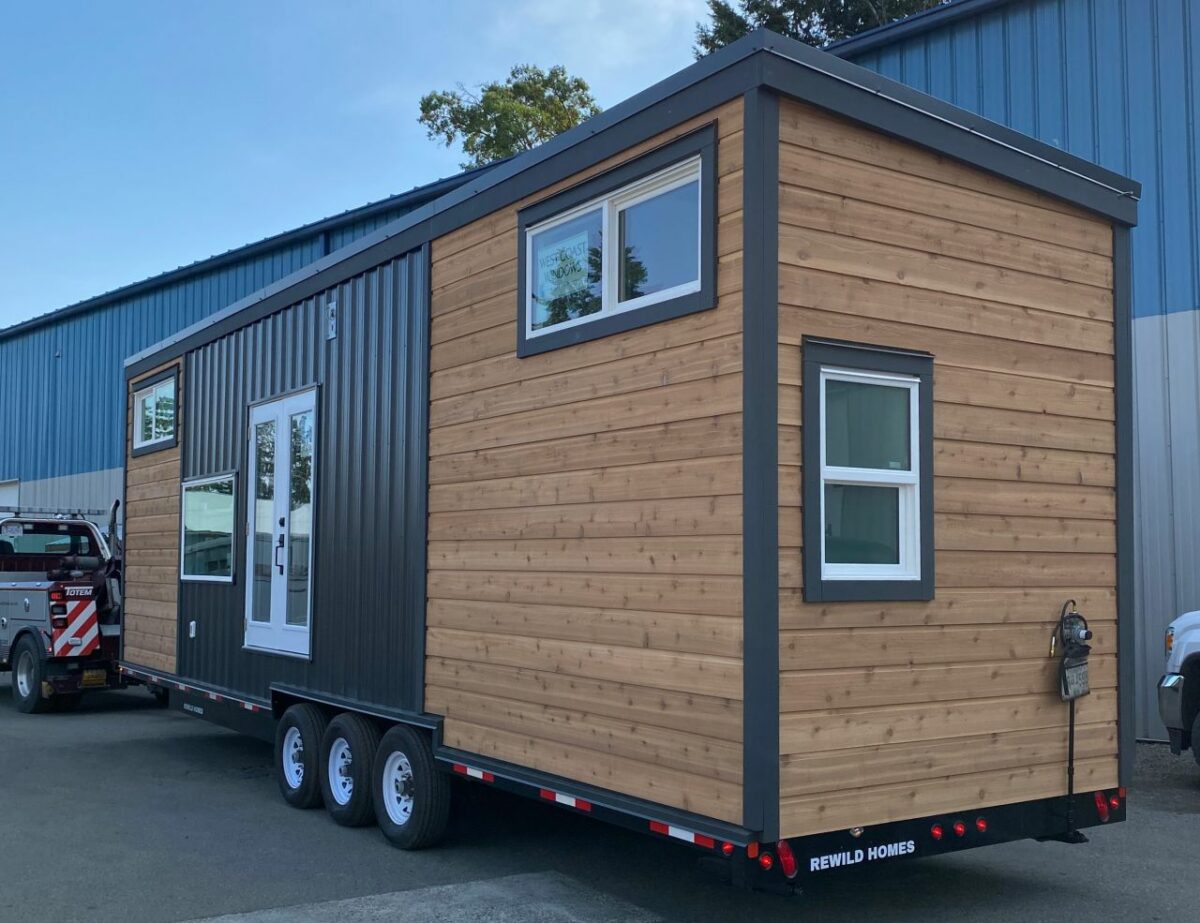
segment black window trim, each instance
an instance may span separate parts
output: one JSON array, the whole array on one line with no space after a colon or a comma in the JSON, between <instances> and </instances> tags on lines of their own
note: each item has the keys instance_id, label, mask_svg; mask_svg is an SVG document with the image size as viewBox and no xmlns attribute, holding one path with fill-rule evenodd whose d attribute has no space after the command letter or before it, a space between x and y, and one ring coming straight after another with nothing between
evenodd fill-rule
<instances>
[{"instance_id":1,"label":"black window trim","mask_svg":"<svg viewBox=\"0 0 1200 923\"><path fill-rule=\"evenodd\" d=\"M179 443L179 422L182 399L179 386L179 367L176 365L157 374L130 383L130 401L131 413L129 434L131 450L131 457L135 458L176 447ZM134 431L139 419L139 411L135 400L137 393L162 383L169 379L174 379L175 401L175 414L173 422L173 431L171 437L139 447L135 445Z\"/></svg>"},{"instance_id":2,"label":"black window trim","mask_svg":"<svg viewBox=\"0 0 1200 923\"><path fill-rule=\"evenodd\" d=\"M929 353L805 336L802 341L802 420L803 594L806 602L862 601L926 601L934 598L933 450L933 356ZM820 377L822 368L831 366L855 370L907 375L918 379L920 579L914 580L867 580L827 579L823 578L821 547L821 438L819 422L821 418L820 397Z\"/></svg>"},{"instance_id":3,"label":"black window trim","mask_svg":"<svg viewBox=\"0 0 1200 923\"><path fill-rule=\"evenodd\" d=\"M517 356L523 358L604 337L716 307L717 222L716 207L716 123L709 123L699 129L663 145L652 151L518 211L518 271ZM701 231L700 236L700 289L693 292L556 331L551 329L532 337L526 336L527 288L526 267L527 231L531 227L588 202L606 196L696 155L700 156Z\"/></svg>"}]
</instances>

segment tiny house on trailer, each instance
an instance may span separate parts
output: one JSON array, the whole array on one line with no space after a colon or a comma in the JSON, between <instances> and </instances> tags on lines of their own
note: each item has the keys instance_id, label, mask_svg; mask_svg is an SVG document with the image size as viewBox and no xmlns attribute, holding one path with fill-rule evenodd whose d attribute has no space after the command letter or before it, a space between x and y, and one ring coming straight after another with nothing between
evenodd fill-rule
<instances>
[{"instance_id":1,"label":"tiny house on trailer","mask_svg":"<svg viewBox=\"0 0 1200 923\"><path fill-rule=\"evenodd\" d=\"M806 46L760 31L129 362L125 671L168 687L177 708L275 740L280 789L293 805L325 804L341 824L378 822L393 843L422 847L442 832L453 773L695 845L741 881L778 882L836 867L1033 837L1081 839L1078 828L1121 819L1132 756L1128 712L1130 553L1129 228L1135 221L1138 184Z\"/></svg>"}]
</instances>

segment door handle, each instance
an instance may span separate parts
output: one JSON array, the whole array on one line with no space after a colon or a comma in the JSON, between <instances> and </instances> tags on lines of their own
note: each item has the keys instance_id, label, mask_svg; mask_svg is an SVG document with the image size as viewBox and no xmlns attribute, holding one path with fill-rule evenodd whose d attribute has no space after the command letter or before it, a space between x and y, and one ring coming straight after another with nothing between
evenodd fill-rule
<instances>
[{"instance_id":1,"label":"door handle","mask_svg":"<svg viewBox=\"0 0 1200 923\"><path fill-rule=\"evenodd\" d=\"M285 545L285 537L282 533L278 536L278 540L274 554L274 565L279 568L280 575L284 574L284 564L279 561L279 552L283 550Z\"/></svg>"}]
</instances>

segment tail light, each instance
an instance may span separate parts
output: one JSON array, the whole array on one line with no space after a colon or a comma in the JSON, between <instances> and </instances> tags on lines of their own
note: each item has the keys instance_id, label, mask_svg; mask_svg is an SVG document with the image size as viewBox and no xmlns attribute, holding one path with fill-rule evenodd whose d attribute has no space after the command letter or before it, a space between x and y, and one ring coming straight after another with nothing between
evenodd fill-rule
<instances>
[{"instance_id":1,"label":"tail light","mask_svg":"<svg viewBox=\"0 0 1200 923\"><path fill-rule=\"evenodd\" d=\"M721 851L723 855L727 857L732 856L735 849L734 845L728 841L721 844Z\"/></svg>"},{"instance_id":2,"label":"tail light","mask_svg":"<svg viewBox=\"0 0 1200 923\"><path fill-rule=\"evenodd\" d=\"M1094 800L1099 818L1102 823L1107 822L1110 817L1108 800L1103 792L1094 792Z\"/></svg>"},{"instance_id":3,"label":"tail light","mask_svg":"<svg viewBox=\"0 0 1200 923\"><path fill-rule=\"evenodd\" d=\"M979 833L987 833L988 825L987 819L981 816L976 819L975 826Z\"/></svg>"},{"instance_id":4,"label":"tail light","mask_svg":"<svg viewBox=\"0 0 1200 923\"><path fill-rule=\"evenodd\" d=\"M944 835L944 829L941 824L934 823L930 830L930 834L935 841L941 841Z\"/></svg>"},{"instance_id":5,"label":"tail light","mask_svg":"<svg viewBox=\"0 0 1200 923\"><path fill-rule=\"evenodd\" d=\"M51 602L65 602L66 598L65 590L58 588L49 590L49 598Z\"/></svg>"},{"instance_id":6,"label":"tail light","mask_svg":"<svg viewBox=\"0 0 1200 923\"><path fill-rule=\"evenodd\" d=\"M759 854L760 845L756 842L752 842L747 845L747 856L752 859L757 858Z\"/></svg>"},{"instance_id":7,"label":"tail light","mask_svg":"<svg viewBox=\"0 0 1200 923\"><path fill-rule=\"evenodd\" d=\"M758 860L760 866L764 871L768 871L772 869L774 865L774 858L772 854L768 852L764 852L759 855Z\"/></svg>"},{"instance_id":8,"label":"tail light","mask_svg":"<svg viewBox=\"0 0 1200 923\"><path fill-rule=\"evenodd\" d=\"M963 821L959 820L954 822L953 827L954 832L957 837L961 837L965 836L967 829L966 825Z\"/></svg>"},{"instance_id":9,"label":"tail light","mask_svg":"<svg viewBox=\"0 0 1200 923\"><path fill-rule=\"evenodd\" d=\"M781 869L786 877L790 879L795 877L798 871L798 865L794 854L789 844L786 840L780 840L776 846L776 852L778 856Z\"/></svg>"}]
</instances>

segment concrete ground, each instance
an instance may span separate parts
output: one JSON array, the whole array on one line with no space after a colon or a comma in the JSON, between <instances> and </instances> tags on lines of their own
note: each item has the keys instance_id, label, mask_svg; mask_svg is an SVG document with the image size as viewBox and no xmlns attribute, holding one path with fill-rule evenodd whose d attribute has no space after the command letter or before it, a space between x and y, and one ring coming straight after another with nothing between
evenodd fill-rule
<instances>
[{"instance_id":1,"label":"concrete ground","mask_svg":"<svg viewBox=\"0 0 1200 923\"><path fill-rule=\"evenodd\" d=\"M1093 842L1079 847L1025 842L873 868L870 874L832 878L798 899L746 894L711 880L695 869L695 851L492 791L460 801L446 845L423 853L403 853L388 846L376 829L340 829L321 810L302 812L287 807L276 792L269 746L155 706L144 689L96 695L74 714L20 715L12 706L6 673L0 676L0 921L187 921L214 918L241 923L328 921L615 923L619 921L792 920L803 914L824 921L1182 921L1200 916L1196 863L1200 840L1200 767L1153 744L1139 748L1136 784L1131 790L1128 823L1087 831Z\"/></svg>"}]
</instances>

